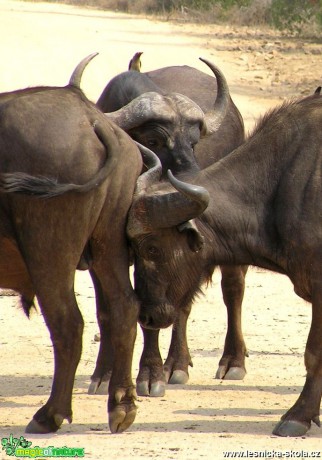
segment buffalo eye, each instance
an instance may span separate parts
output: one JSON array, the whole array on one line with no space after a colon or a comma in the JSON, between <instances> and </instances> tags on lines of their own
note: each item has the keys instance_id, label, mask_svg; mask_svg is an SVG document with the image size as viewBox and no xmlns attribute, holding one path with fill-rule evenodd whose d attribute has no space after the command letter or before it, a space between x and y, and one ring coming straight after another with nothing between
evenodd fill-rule
<instances>
[{"instance_id":1,"label":"buffalo eye","mask_svg":"<svg viewBox=\"0 0 322 460\"><path fill-rule=\"evenodd\" d=\"M161 253L158 247L154 246L155 245L151 245L147 247L145 251L145 257L149 260L155 260L159 258L161 254Z\"/></svg>"},{"instance_id":2,"label":"buffalo eye","mask_svg":"<svg viewBox=\"0 0 322 460\"><path fill-rule=\"evenodd\" d=\"M147 143L147 147L152 148L157 146L158 144L156 140L149 140Z\"/></svg>"}]
</instances>

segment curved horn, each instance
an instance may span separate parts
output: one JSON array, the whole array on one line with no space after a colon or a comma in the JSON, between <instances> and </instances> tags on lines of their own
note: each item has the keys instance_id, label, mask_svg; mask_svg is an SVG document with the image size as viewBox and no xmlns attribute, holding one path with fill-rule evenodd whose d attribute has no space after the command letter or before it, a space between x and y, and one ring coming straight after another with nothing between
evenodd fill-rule
<instances>
[{"instance_id":1,"label":"curved horn","mask_svg":"<svg viewBox=\"0 0 322 460\"><path fill-rule=\"evenodd\" d=\"M170 192L166 183L161 183L160 189L156 191L152 189L133 200L133 203L129 215L127 229L128 236L131 238L143 233L148 232L152 229L161 228L168 228L177 226L200 215L207 208L209 201L209 193L205 188L192 184L184 183L173 177L172 173L169 170L168 176L171 183L179 192ZM165 189L163 194L162 192L163 185Z\"/></svg>"},{"instance_id":2,"label":"curved horn","mask_svg":"<svg viewBox=\"0 0 322 460\"><path fill-rule=\"evenodd\" d=\"M205 115L205 121L207 130L207 134L211 134L218 130L222 122L226 115L229 106L230 100L230 94L228 85L226 79L224 75L219 68L209 61L202 58L198 58L203 62L211 69L215 76L217 81L217 96L214 105L214 111Z\"/></svg>"},{"instance_id":3,"label":"curved horn","mask_svg":"<svg viewBox=\"0 0 322 460\"><path fill-rule=\"evenodd\" d=\"M168 178L173 187L188 199L196 204L198 208L198 215L202 213L207 207L209 203L210 196L208 191L204 187L193 184L191 184L181 181L173 176L172 172L168 169ZM188 218L184 220L189 220Z\"/></svg>"},{"instance_id":4,"label":"curved horn","mask_svg":"<svg viewBox=\"0 0 322 460\"><path fill-rule=\"evenodd\" d=\"M125 131L127 131L141 125L146 122L154 118L160 119L164 117L169 118L169 109L166 104L164 98L161 94L151 91L153 92L147 92L135 98L125 106L114 112L104 113L107 117Z\"/></svg>"},{"instance_id":5,"label":"curved horn","mask_svg":"<svg viewBox=\"0 0 322 460\"><path fill-rule=\"evenodd\" d=\"M146 147L139 143L135 141L141 153L145 167L147 168L147 171L140 175L137 181L135 193L135 197L140 194L141 194L151 186L159 181L162 173L162 166L160 161L156 154L152 151Z\"/></svg>"},{"instance_id":6,"label":"curved horn","mask_svg":"<svg viewBox=\"0 0 322 460\"><path fill-rule=\"evenodd\" d=\"M76 87L80 89L80 85L83 72L86 67L91 60L99 54L96 52L97 53L93 53L82 60L77 66L73 72L71 77L69 81L69 85Z\"/></svg>"}]
</instances>

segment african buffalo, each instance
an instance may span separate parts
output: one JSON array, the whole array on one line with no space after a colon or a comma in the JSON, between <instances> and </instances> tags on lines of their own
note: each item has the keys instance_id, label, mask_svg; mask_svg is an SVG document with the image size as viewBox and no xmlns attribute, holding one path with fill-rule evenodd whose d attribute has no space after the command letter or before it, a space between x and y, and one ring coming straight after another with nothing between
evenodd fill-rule
<instances>
[{"instance_id":1,"label":"african buffalo","mask_svg":"<svg viewBox=\"0 0 322 460\"><path fill-rule=\"evenodd\" d=\"M50 333L54 351L55 365L51 394L45 405L38 410L26 428L27 433L49 433L58 430L64 419L72 420L72 391L76 369L81 355L83 320L76 301L74 290L75 271L82 259L89 266L95 289L98 312L108 318L110 349L114 357L108 406L110 428L112 432L121 432L132 424L136 413L135 392L131 376L132 355L137 326L138 302L129 278L129 255L125 229L127 213L131 203L136 181L142 169L142 158L138 148L126 133L108 120L104 114L86 98L79 88L80 78L85 66L92 56L79 63L67 87L41 87L24 89L0 95L0 202L1 208L0 231L0 286L20 292L23 309L28 314L36 296Z\"/></svg>"},{"instance_id":2,"label":"african buffalo","mask_svg":"<svg viewBox=\"0 0 322 460\"><path fill-rule=\"evenodd\" d=\"M241 116L231 98L226 79L220 70L212 64L206 61L216 78L188 66L167 67L141 74L141 53L136 53L131 60L129 66L130 71L122 73L111 80L96 103L111 119L128 132L131 137L147 147L151 147L160 159L163 167L163 174L170 167L176 175L191 174L223 157L244 141L244 128ZM144 331L144 347L137 379L137 393L143 395L163 396L165 390L165 382L174 383L185 383L188 379L188 368L192 363L187 343L186 332L187 321L191 308L191 298L185 307L180 310L173 331L169 352L164 367L158 346L158 331ZM228 327L224 351L216 374L218 378L241 379L245 376L245 362L246 348L241 329L241 307L244 291L244 279L247 267L221 267L223 296L228 315ZM88 393L107 393L111 366L106 349L108 345L108 336L103 332L97 364Z\"/></svg>"},{"instance_id":3,"label":"african buffalo","mask_svg":"<svg viewBox=\"0 0 322 460\"><path fill-rule=\"evenodd\" d=\"M322 97L315 94L304 99L284 104L266 115L246 142L222 160L194 175L189 184L178 180L169 172L169 178L173 186L159 181L161 166L157 160L154 167L140 177L128 219L127 232L135 253L135 288L141 302L140 321L144 328L159 328L166 327L173 323L179 310L197 293L202 283L207 280L216 264L242 264L253 265L288 275L294 285L295 291L302 298L312 303L312 321L305 352L305 362L307 373L305 385L298 399L274 429L274 434L282 436L303 436L314 422L320 426L319 418L322 388L322 235L321 229L322 207L321 201L322 187Z\"/></svg>"},{"instance_id":4,"label":"african buffalo","mask_svg":"<svg viewBox=\"0 0 322 460\"><path fill-rule=\"evenodd\" d=\"M216 78L189 66L172 66L142 73L136 70L129 70L118 75L109 82L98 99L96 105L135 140L153 150L161 160L165 178L168 168L176 175L183 173L194 172L209 165L225 156L244 141L244 127L242 118L230 95L228 84L220 69L208 61L200 59L209 66ZM130 64L131 69L140 69L140 64L133 58Z\"/></svg>"}]
</instances>

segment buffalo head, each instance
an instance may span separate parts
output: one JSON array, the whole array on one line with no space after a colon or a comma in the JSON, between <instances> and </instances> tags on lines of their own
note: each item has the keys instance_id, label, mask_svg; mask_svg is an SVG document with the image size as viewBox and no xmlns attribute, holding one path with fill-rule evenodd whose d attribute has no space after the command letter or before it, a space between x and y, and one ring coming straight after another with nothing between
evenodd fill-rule
<instances>
[{"instance_id":1,"label":"buffalo head","mask_svg":"<svg viewBox=\"0 0 322 460\"><path fill-rule=\"evenodd\" d=\"M105 112L109 109L106 115L129 134L136 141L153 150L160 159L163 167L163 176L169 168L176 175L180 173L195 172L199 169L194 154L194 147L203 136L215 133L220 127L231 104L229 89L225 78L221 71L213 64L206 60L202 59L212 70L217 80L217 95L212 110L205 114L198 104L185 95L171 92L166 92L153 83L146 74L142 74L136 71L126 72L116 77L108 85L96 104ZM127 85L132 89L128 91L131 95L130 101L117 110L111 109L113 105L110 101L115 98L115 108L126 92ZM198 87L198 80L192 83L187 81L187 85L192 84ZM136 86L139 94L134 98ZM173 78L177 77L174 70ZM114 96L119 91L121 95Z\"/></svg>"},{"instance_id":2,"label":"buffalo head","mask_svg":"<svg viewBox=\"0 0 322 460\"><path fill-rule=\"evenodd\" d=\"M138 180L135 194L128 219L127 232L135 255L135 289L141 301L141 309L139 320L143 327L157 329L168 327L174 322L178 309L182 308L194 297L200 284L200 271L197 267L202 257L203 239L194 219L206 209L209 201L209 193L202 187L178 181L169 171L169 179L172 183L159 182L161 175L161 164L156 155L148 160L146 156L150 152L141 146L141 151L145 152L145 162L149 169Z\"/></svg>"}]
</instances>

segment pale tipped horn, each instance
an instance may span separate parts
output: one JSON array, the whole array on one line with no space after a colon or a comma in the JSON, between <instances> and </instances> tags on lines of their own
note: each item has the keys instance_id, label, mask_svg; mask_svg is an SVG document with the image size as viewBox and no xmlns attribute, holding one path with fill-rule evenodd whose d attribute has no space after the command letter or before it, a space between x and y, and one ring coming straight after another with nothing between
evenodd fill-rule
<instances>
[{"instance_id":1,"label":"pale tipped horn","mask_svg":"<svg viewBox=\"0 0 322 460\"><path fill-rule=\"evenodd\" d=\"M207 207L209 203L210 196L208 191L204 187L182 181L173 176L172 172L168 169L168 178L173 187L192 202L194 202L197 206L197 212L198 214L193 217L195 217L203 212ZM189 220L188 218L184 220Z\"/></svg>"},{"instance_id":2,"label":"pale tipped horn","mask_svg":"<svg viewBox=\"0 0 322 460\"><path fill-rule=\"evenodd\" d=\"M217 131L225 117L229 106L230 100L230 94L228 84L226 79L224 75L219 68L209 61L203 58L198 58L203 62L211 69L215 76L217 81L217 96L214 104L214 108L212 112L205 114L205 121L207 135Z\"/></svg>"},{"instance_id":3,"label":"pale tipped horn","mask_svg":"<svg viewBox=\"0 0 322 460\"><path fill-rule=\"evenodd\" d=\"M133 203L129 215L127 229L128 236L132 238L139 234L151 231L153 229L175 227L200 215L207 208L209 201L209 193L205 188L192 184L184 183L173 177L171 171L168 175L170 182L177 191L170 191L168 185L161 182L158 190L148 190L133 199Z\"/></svg>"},{"instance_id":4,"label":"pale tipped horn","mask_svg":"<svg viewBox=\"0 0 322 460\"><path fill-rule=\"evenodd\" d=\"M90 61L100 53L96 52L84 58L77 66L73 72L69 81L69 85L72 86L76 87L80 89L80 86L81 80L84 70Z\"/></svg>"},{"instance_id":5,"label":"pale tipped horn","mask_svg":"<svg viewBox=\"0 0 322 460\"><path fill-rule=\"evenodd\" d=\"M135 196L137 196L142 193L155 183L159 182L162 172L162 166L160 160L155 153L146 147L139 143L135 141L141 153L144 165L147 169L147 171L140 175L136 183Z\"/></svg>"}]
</instances>

